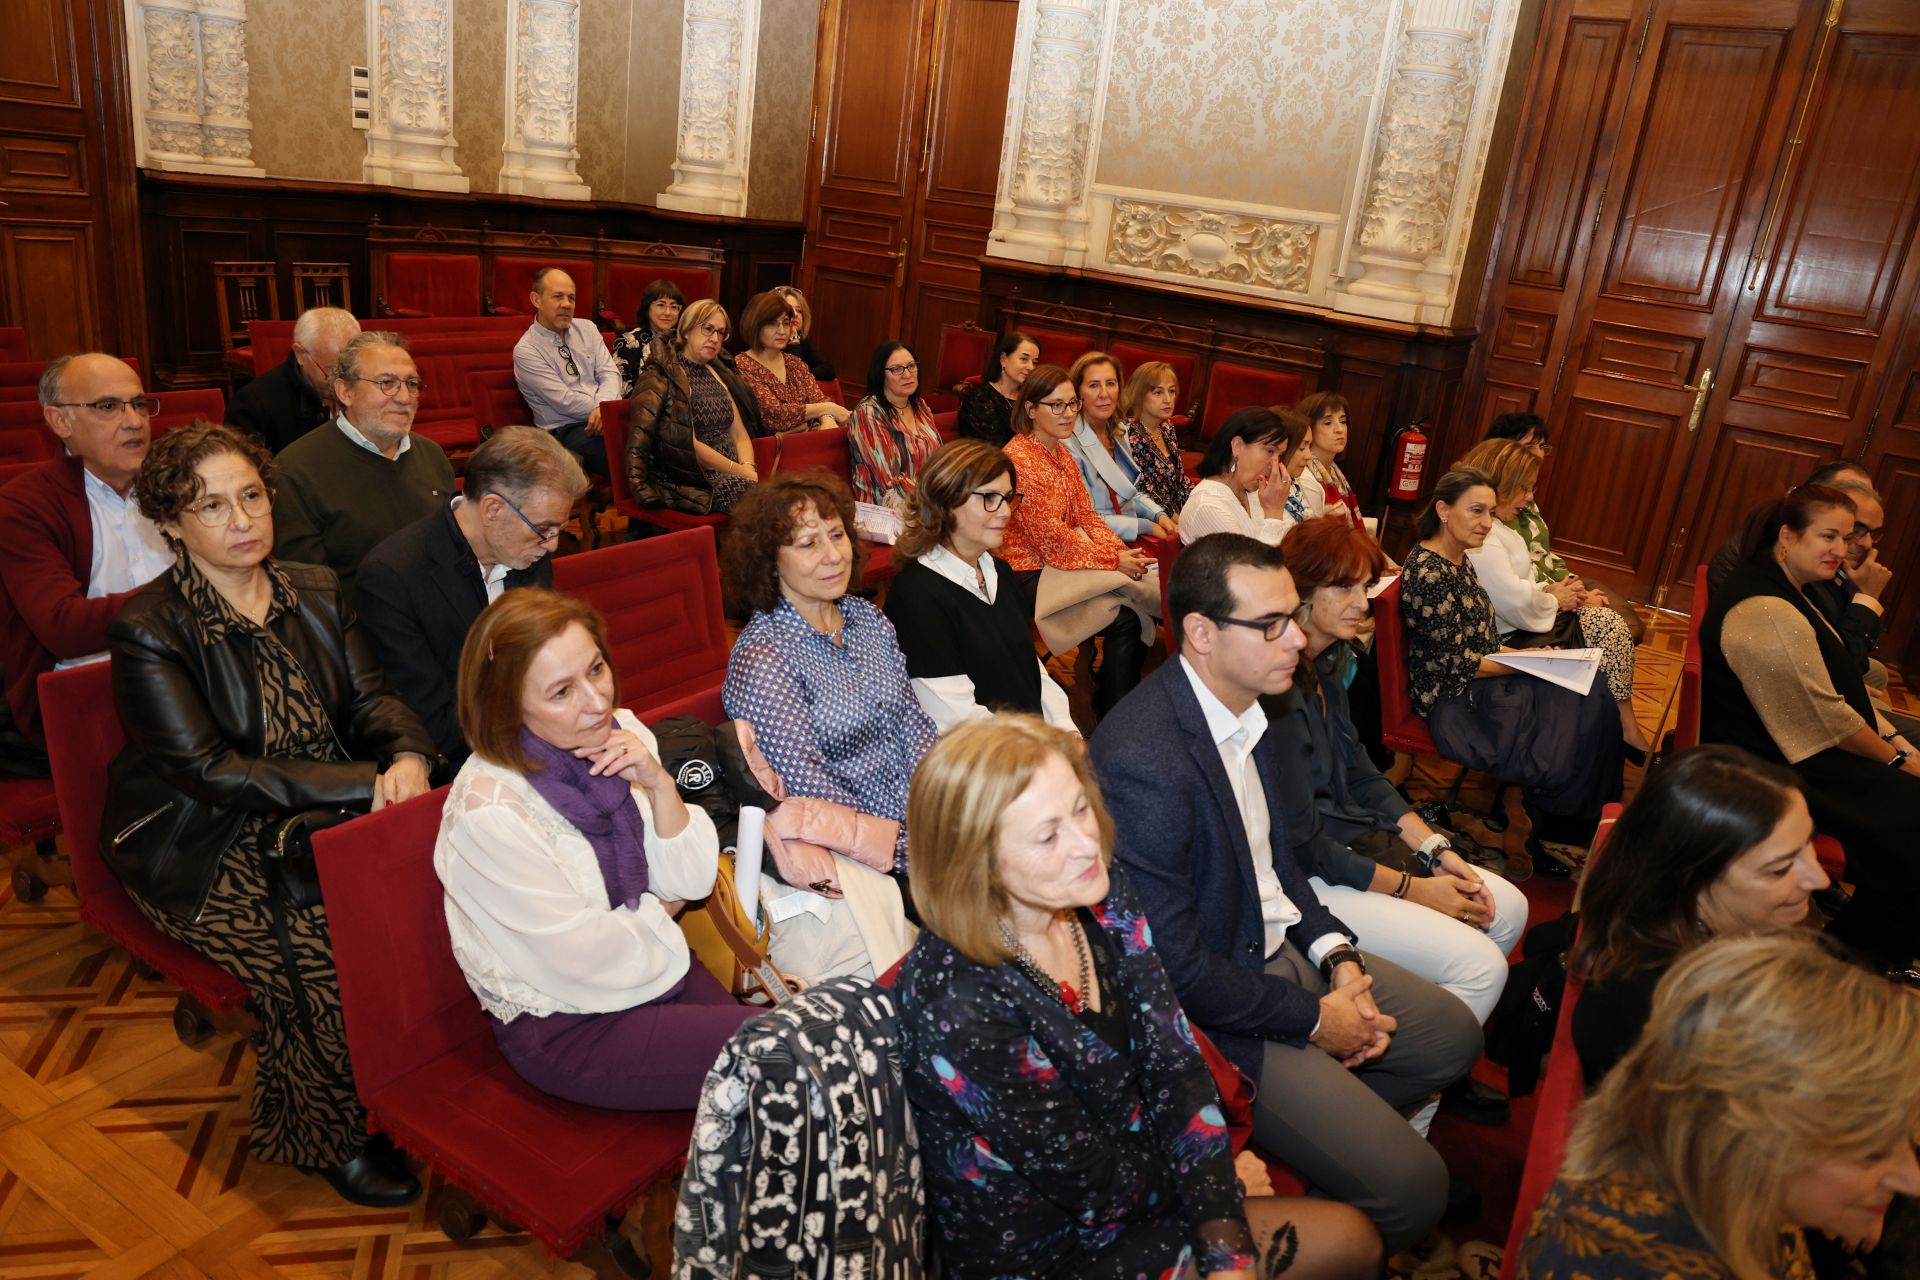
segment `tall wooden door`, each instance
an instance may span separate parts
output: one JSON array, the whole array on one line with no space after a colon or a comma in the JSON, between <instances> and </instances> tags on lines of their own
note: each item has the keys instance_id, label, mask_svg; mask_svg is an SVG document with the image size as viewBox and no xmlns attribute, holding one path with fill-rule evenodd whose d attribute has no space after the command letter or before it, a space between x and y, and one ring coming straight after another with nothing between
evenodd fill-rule
<instances>
[{"instance_id":1,"label":"tall wooden door","mask_svg":"<svg viewBox=\"0 0 1920 1280\"><path fill-rule=\"evenodd\" d=\"M121 6L118 0L7 0L0 50L0 324L26 327L35 359L89 349L144 356L144 314Z\"/></svg>"},{"instance_id":2,"label":"tall wooden door","mask_svg":"<svg viewBox=\"0 0 1920 1280\"><path fill-rule=\"evenodd\" d=\"M829 0L824 9L807 193L808 234L802 280L815 314L816 342L837 371L848 397L864 393L868 359L878 343L896 338L909 342L922 362L922 387L931 388L941 325L977 314L978 264L991 222L1017 5L1014 0Z\"/></svg>"}]
</instances>

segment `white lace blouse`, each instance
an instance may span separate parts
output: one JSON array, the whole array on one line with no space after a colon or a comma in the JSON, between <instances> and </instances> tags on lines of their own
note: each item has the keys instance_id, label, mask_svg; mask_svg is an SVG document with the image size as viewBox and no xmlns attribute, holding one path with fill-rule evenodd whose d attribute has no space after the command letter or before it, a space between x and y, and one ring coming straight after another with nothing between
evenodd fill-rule
<instances>
[{"instance_id":1,"label":"white lace blouse","mask_svg":"<svg viewBox=\"0 0 1920 1280\"><path fill-rule=\"evenodd\" d=\"M433 858L446 895L446 912L453 950L472 990L489 1013L506 1022L524 1014L613 1012L650 1002L669 991L689 971L690 955L685 936L660 901L700 899L711 890L717 870L718 838L709 816L697 806L687 805L688 825L673 838L659 836L644 792L634 789L633 799L644 820L649 889L634 909L610 905L599 864L588 841L516 772L473 756L462 766L446 802ZM628 710L620 709L618 721L657 753L654 737Z\"/></svg>"}]
</instances>

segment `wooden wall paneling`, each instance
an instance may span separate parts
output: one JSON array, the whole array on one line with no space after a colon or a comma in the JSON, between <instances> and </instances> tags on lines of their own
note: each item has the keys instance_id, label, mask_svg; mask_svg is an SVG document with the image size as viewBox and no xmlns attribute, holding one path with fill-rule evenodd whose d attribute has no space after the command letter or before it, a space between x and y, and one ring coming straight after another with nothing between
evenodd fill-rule
<instances>
[{"instance_id":1,"label":"wooden wall paneling","mask_svg":"<svg viewBox=\"0 0 1920 1280\"><path fill-rule=\"evenodd\" d=\"M810 148L806 205L808 229L802 285L815 312L814 342L837 370L848 401L865 392L865 373L875 345L901 333L903 287L912 240L912 213L920 157L935 0L831 0L824 6L815 96L815 132Z\"/></svg>"},{"instance_id":2,"label":"wooden wall paneling","mask_svg":"<svg viewBox=\"0 0 1920 1280\"><path fill-rule=\"evenodd\" d=\"M5 279L4 295L9 323L26 327L32 351L37 358L97 348L104 328L96 311L96 267L91 223L32 222L9 218L0 221L0 273Z\"/></svg>"},{"instance_id":3,"label":"wooden wall paneling","mask_svg":"<svg viewBox=\"0 0 1920 1280\"><path fill-rule=\"evenodd\" d=\"M1556 550L1602 566L1608 580L1637 599L1652 594L1675 540L1669 532L1697 437L1689 428L1697 378L1719 355L1765 204L1769 180L1786 139L1798 77L1803 75L1818 14L1792 0L1665 0L1655 5L1645 51L1633 78L1592 252L1582 279L1560 396L1550 417L1559 464L1540 501L1552 520ZM1633 493L1583 483L1599 476L1634 477Z\"/></svg>"},{"instance_id":4,"label":"wooden wall paneling","mask_svg":"<svg viewBox=\"0 0 1920 1280\"><path fill-rule=\"evenodd\" d=\"M935 24L932 76L919 164L920 176L909 240L903 337L930 365L922 371L922 389L932 388L942 326L975 319L979 304L979 263L992 222L1002 141L999 129L989 123L1003 118L1011 67L1018 6L1013 0L941 0Z\"/></svg>"}]
</instances>

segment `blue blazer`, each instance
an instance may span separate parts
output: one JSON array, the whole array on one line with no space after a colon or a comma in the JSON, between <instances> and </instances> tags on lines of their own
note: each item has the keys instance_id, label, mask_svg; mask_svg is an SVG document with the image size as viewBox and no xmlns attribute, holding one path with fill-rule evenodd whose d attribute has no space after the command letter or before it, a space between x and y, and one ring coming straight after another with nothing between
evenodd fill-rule
<instances>
[{"instance_id":1,"label":"blue blazer","mask_svg":"<svg viewBox=\"0 0 1920 1280\"><path fill-rule=\"evenodd\" d=\"M1319 1020L1319 996L1296 984L1265 973L1264 933L1251 850L1229 780L1185 671L1177 659L1165 663L1104 717L1090 741L1090 754L1116 828L1115 851L1148 915L1157 950L1184 1010L1252 1081L1259 1082L1264 1040L1305 1043ZM1330 932L1355 936L1320 903L1291 852L1279 779L1284 764L1276 734L1270 726L1253 753L1267 797L1273 866L1284 891L1303 916L1287 933L1302 946Z\"/></svg>"}]
</instances>

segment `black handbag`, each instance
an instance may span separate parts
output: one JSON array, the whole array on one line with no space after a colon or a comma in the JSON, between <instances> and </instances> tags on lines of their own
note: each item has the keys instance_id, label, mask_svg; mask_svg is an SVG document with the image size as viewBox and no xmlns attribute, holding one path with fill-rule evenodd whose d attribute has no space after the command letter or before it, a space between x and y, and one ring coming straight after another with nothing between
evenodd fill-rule
<instances>
[{"instance_id":1,"label":"black handbag","mask_svg":"<svg viewBox=\"0 0 1920 1280\"><path fill-rule=\"evenodd\" d=\"M272 888L283 903L293 908L308 908L320 905L323 899L315 862L312 840L313 833L336 826L363 815L353 810L339 807L321 807L304 811L289 818L281 824L266 852L266 873Z\"/></svg>"}]
</instances>

